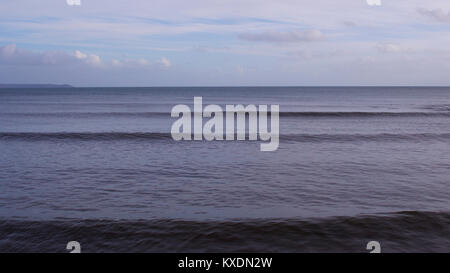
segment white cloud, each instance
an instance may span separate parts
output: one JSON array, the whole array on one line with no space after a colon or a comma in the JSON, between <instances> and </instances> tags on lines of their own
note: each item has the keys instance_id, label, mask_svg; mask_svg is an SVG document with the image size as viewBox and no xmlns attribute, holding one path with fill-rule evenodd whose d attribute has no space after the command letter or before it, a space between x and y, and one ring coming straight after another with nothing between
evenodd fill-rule
<instances>
[{"instance_id":1,"label":"white cloud","mask_svg":"<svg viewBox=\"0 0 450 273\"><path fill-rule=\"evenodd\" d=\"M322 32L318 30L314 30L300 31L296 30L296 31L285 32L275 31L268 31L260 33L243 33L238 35L239 38L243 40L259 42L277 42L282 43L303 42L307 42L323 40L324 36Z\"/></svg>"},{"instance_id":2,"label":"white cloud","mask_svg":"<svg viewBox=\"0 0 450 273\"><path fill-rule=\"evenodd\" d=\"M137 59L130 59L120 60L114 59L109 63L103 62L99 55L84 53L76 49L73 53L69 53L62 51L52 51L38 52L30 51L19 48L14 44L8 44L0 48L0 65L77 65L86 65L92 67L99 67L103 68L114 67L133 67L156 66L164 68L168 68L171 66L171 62L165 57L153 62L143 58Z\"/></svg>"},{"instance_id":3,"label":"white cloud","mask_svg":"<svg viewBox=\"0 0 450 273\"><path fill-rule=\"evenodd\" d=\"M381 6L382 4L381 0L366 0L367 4L370 6Z\"/></svg>"},{"instance_id":4,"label":"white cloud","mask_svg":"<svg viewBox=\"0 0 450 273\"><path fill-rule=\"evenodd\" d=\"M162 59L161 57L160 61L159 59L157 63L161 65L163 68L167 68L171 67L172 64L171 63L169 60L163 57Z\"/></svg>"},{"instance_id":5,"label":"white cloud","mask_svg":"<svg viewBox=\"0 0 450 273\"><path fill-rule=\"evenodd\" d=\"M134 60L132 59L127 59L121 60L113 59L111 62L112 67L132 68L135 67L141 68L146 67L151 67L155 66L160 67L166 69L170 67L171 67L171 62L167 59L163 57L163 58L160 59L155 61L150 61L146 59L142 58Z\"/></svg>"},{"instance_id":6,"label":"white cloud","mask_svg":"<svg viewBox=\"0 0 450 273\"><path fill-rule=\"evenodd\" d=\"M80 6L81 4L81 0L66 0L67 5L72 6Z\"/></svg>"},{"instance_id":7,"label":"white cloud","mask_svg":"<svg viewBox=\"0 0 450 273\"><path fill-rule=\"evenodd\" d=\"M77 50L76 50L74 54L74 56L78 59L83 59L87 58L87 55Z\"/></svg>"},{"instance_id":8,"label":"white cloud","mask_svg":"<svg viewBox=\"0 0 450 273\"><path fill-rule=\"evenodd\" d=\"M102 61L100 57L96 55L92 54L86 54L76 50L74 54L74 57L79 60L81 60L88 64L96 66L98 66L102 64Z\"/></svg>"}]
</instances>

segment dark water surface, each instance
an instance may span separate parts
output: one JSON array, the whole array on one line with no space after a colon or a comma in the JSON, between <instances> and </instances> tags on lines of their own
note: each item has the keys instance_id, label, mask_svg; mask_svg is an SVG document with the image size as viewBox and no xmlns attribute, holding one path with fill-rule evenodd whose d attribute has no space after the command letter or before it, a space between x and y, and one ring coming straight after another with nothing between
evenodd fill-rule
<instances>
[{"instance_id":1,"label":"dark water surface","mask_svg":"<svg viewBox=\"0 0 450 273\"><path fill-rule=\"evenodd\" d=\"M67 241L79 240L85 251L187 252L192 251L326 252L341 251L365 252L365 244L370 240L380 240L384 251L401 252L433 251L450 252L450 88L296 88L107 88L39 89L0 89L0 251L47 251L64 252ZM175 119L169 117L171 108L178 103L193 105L193 96L203 96L203 104L280 104L280 146L276 152L261 152L259 141L173 141L169 131Z\"/></svg>"}]
</instances>

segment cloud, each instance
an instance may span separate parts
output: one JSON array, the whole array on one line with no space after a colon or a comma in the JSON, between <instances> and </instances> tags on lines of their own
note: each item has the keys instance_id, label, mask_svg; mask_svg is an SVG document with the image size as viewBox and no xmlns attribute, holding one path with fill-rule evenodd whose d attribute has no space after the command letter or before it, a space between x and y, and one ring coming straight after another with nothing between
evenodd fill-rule
<instances>
[{"instance_id":1,"label":"cloud","mask_svg":"<svg viewBox=\"0 0 450 273\"><path fill-rule=\"evenodd\" d=\"M156 62L164 68L168 68L171 67L172 64L171 63L169 60L163 57L164 58L162 58Z\"/></svg>"},{"instance_id":2,"label":"cloud","mask_svg":"<svg viewBox=\"0 0 450 273\"><path fill-rule=\"evenodd\" d=\"M343 21L342 24L347 27L356 27L357 25L355 22L346 20L347 21Z\"/></svg>"},{"instance_id":3,"label":"cloud","mask_svg":"<svg viewBox=\"0 0 450 273\"><path fill-rule=\"evenodd\" d=\"M47 65L64 64L75 60L75 57L73 55L66 53L62 51L48 51L39 53L19 48L14 44L8 44L0 48L0 64L15 65Z\"/></svg>"},{"instance_id":4,"label":"cloud","mask_svg":"<svg viewBox=\"0 0 450 273\"><path fill-rule=\"evenodd\" d=\"M162 58L153 62L143 58L137 59L130 59L120 60L114 59L110 62L104 62L98 55L85 53L78 50L76 50L72 53L61 51L55 51L35 52L19 48L14 44L8 44L0 48L0 65L32 65L36 66L43 65L47 66L50 65L86 65L92 67L106 68L113 67L126 67L128 68L133 67L156 66L161 67L166 69L171 67L171 63L167 58Z\"/></svg>"},{"instance_id":5,"label":"cloud","mask_svg":"<svg viewBox=\"0 0 450 273\"><path fill-rule=\"evenodd\" d=\"M381 43L376 46L376 47L379 52L386 53L397 53L402 51L402 49L399 45L391 43Z\"/></svg>"},{"instance_id":6,"label":"cloud","mask_svg":"<svg viewBox=\"0 0 450 273\"><path fill-rule=\"evenodd\" d=\"M319 41L325 39L324 35L321 31L317 30L297 31L284 32L276 31L268 31L260 33L243 33L238 35L238 38L248 41L263 42L290 43L299 42L306 42Z\"/></svg>"},{"instance_id":7,"label":"cloud","mask_svg":"<svg viewBox=\"0 0 450 273\"><path fill-rule=\"evenodd\" d=\"M245 68L241 65L237 65L236 68L236 72L240 75L244 75L245 71Z\"/></svg>"},{"instance_id":8,"label":"cloud","mask_svg":"<svg viewBox=\"0 0 450 273\"><path fill-rule=\"evenodd\" d=\"M66 0L67 5L72 6L81 6L81 0Z\"/></svg>"},{"instance_id":9,"label":"cloud","mask_svg":"<svg viewBox=\"0 0 450 273\"><path fill-rule=\"evenodd\" d=\"M91 54L85 54L77 50L76 50L74 54L75 58L79 60L81 60L91 65L97 66L102 64L102 62L99 56Z\"/></svg>"},{"instance_id":10,"label":"cloud","mask_svg":"<svg viewBox=\"0 0 450 273\"><path fill-rule=\"evenodd\" d=\"M111 62L111 66L115 68L138 68L153 67L157 67L161 68L166 69L170 68L172 64L171 63L168 59L163 57L158 60L154 61L153 62L143 58L137 59L135 60L131 59L127 59L121 60L113 59Z\"/></svg>"},{"instance_id":11,"label":"cloud","mask_svg":"<svg viewBox=\"0 0 450 273\"><path fill-rule=\"evenodd\" d=\"M381 0L366 0L367 4L370 6L380 6L382 5Z\"/></svg>"},{"instance_id":12,"label":"cloud","mask_svg":"<svg viewBox=\"0 0 450 273\"><path fill-rule=\"evenodd\" d=\"M431 18L440 22L450 22L450 12L446 12L442 9L441 8L435 9L431 9L419 8L418 11L421 14L427 17Z\"/></svg>"},{"instance_id":13,"label":"cloud","mask_svg":"<svg viewBox=\"0 0 450 273\"><path fill-rule=\"evenodd\" d=\"M0 48L0 64L13 65L58 65L74 63L83 63L96 66L102 64L100 57L96 55L83 53L77 50L73 53L69 53L62 51L54 51L36 52L23 49L19 48L14 44L8 44Z\"/></svg>"},{"instance_id":14,"label":"cloud","mask_svg":"<svg viewBox=\"0 0 450 273\"><path fill-rule=\"evenodd\" d=\"M14 44L10 44L0 48L0 55L4 58L8 58L12 56L13 56L16 51L16 45Z\"/></svg>"}]
</instances>

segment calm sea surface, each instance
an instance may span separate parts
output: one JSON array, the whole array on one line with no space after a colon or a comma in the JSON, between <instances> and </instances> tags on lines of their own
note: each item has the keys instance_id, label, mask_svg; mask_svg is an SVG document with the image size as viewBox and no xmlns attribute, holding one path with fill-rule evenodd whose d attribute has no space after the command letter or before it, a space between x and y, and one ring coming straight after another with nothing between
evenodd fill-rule
<instances>
[{"instance_id":1,"label":"calm sea surface","mask_svg":"<svg viewBox=\"0 0 450 273\"><path fill-rule=\"evenodd\" d=\"M131 251L148 252L219 251L298 252L343 251L366 252L365 245L369 240L379 240L385 252L450 251L450 88L276 88L78 88L56 89L0 89L0 252L19 251L41 251L64 252L67 241L79 240L85 252ZM169 131L175 119L170 117L172 107L180 103L193 106L193 96L203 96L203 104L280 104L280 146L276 152L261 152L259 141L173 141Z\"/></svg>"}]
</instances>

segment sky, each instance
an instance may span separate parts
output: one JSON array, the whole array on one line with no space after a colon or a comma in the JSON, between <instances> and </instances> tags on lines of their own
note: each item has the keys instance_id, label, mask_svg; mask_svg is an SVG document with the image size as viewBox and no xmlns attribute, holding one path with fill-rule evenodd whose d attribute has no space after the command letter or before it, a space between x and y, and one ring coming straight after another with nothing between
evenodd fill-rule
<instances>
[{"instance_id":1,"label":"sky","mask_svg":"<svg viewBox=\"0 0 450 273\"><path fill-rule=\"evenodd\" d=\"M399 85L450 85L450 0L444 0L245 0L44 0L3 0L0 5L0 83L44 83L69 84L82 87L87 86L232 86L249 85L258 86Z\"/></svg>"}]
</instances>

